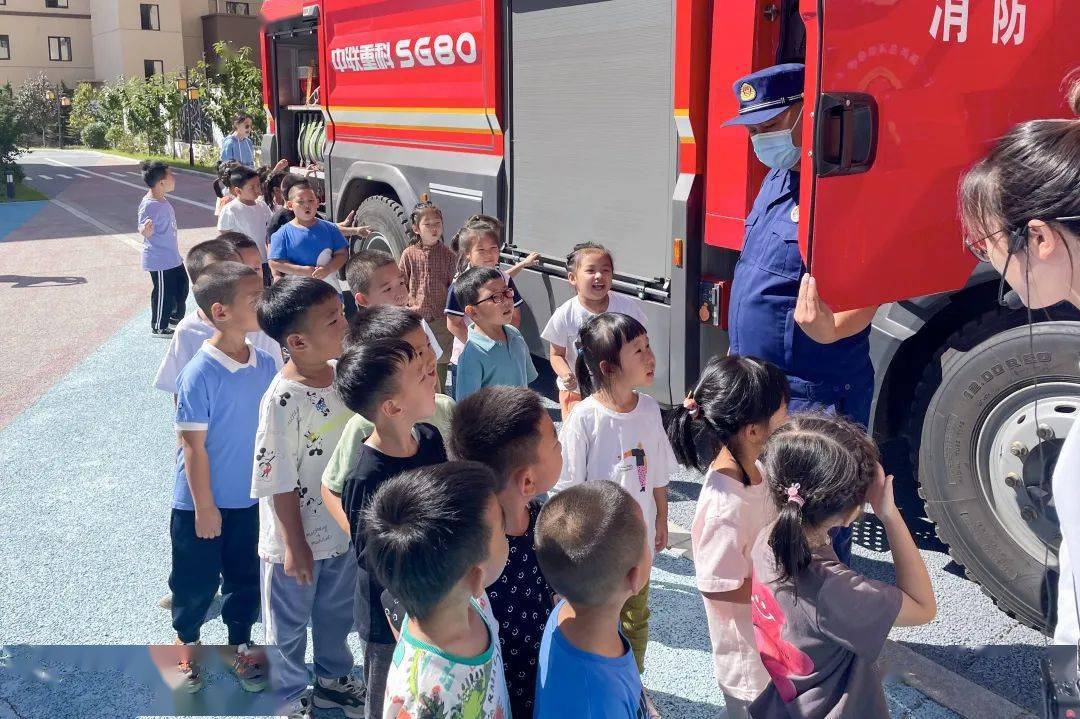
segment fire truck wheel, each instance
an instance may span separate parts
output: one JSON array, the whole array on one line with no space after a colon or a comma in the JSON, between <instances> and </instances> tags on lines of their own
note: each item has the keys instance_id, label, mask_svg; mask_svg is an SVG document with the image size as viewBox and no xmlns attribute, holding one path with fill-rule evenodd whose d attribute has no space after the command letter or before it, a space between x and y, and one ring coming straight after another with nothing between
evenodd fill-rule
<instances>
[{"instance_id":1,"label":"fire truck wheel","mask_svg":"<svg viewBox=\"0 0 1080 719\"><path fill-rule=\"evenodd\" d=\"M923 421L918 458L920 493L941 540L949 546L950 554L1006 614L1047 633L1053 628L1057 577L1058 522L1051 495L1052 473L1066 434L1080 415L1080 322L1049 322L1011 328L1000 331L1000 323L986 334L995 317L986 317L963 328L945 346L972 348L943 355L938 384L934 366L929 367L915 407L932 391Z\"/></svg>"},{"instance_id":2,"label":"fire truck wheel","mask_svg":"<svg viewBox=\"0 0 1080 719\"><path fill-rule=\"evenodd\" d=\"M371 227L374 233L365 240L358 238L353 242L352 251L354 252L364 249L372 249L384 251L398 258L408 243L408 213L396 199L382 195L367 197L356 210L355 225Z\"/></svg>"}]
</instances>

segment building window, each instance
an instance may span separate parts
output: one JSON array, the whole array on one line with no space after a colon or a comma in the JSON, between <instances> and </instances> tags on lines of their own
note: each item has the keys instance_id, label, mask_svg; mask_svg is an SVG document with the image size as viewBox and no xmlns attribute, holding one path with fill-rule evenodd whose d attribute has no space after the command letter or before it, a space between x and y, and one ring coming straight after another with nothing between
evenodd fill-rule
<instances>
[{"instance_id":1,"label":"building window","mask_svg":"<svg viewBox=\"0 0 1080 719\"><path fill-rule=\"evenodd\" d=\"M149 79L157 75L159 76L164 74L163 64L163 60L144 60L144 78Z\"/></svg>"},{"instance_id":2,"label":"building window","mask_svg":"<svg viewBox=\"0 0 1080 719\"><path fill-rule=\"evenodd\" d=\"M159 12L159 5L155 4L144 4L140 4L141 29L147 30L160 31Z\"/></svg>"},{"instance_id":3,"label":"building window","mask_svg":"<svg viewBox=\"0 0 1080 719\"><path fill-rule=\"evenodd\" d=\"M8 35L0 35L0 60L10 60L10 41Z\"/></svg>"},{"instance_id":4,"label":"building window","mask_svg":"<svg viewBox=\"0 0 1080 719\"><path fill-rule=\"evenodd\" d=\"M226 14L239 15L250 15L250 7L248 2L234 2L228 1L225 3L226 9Z\"/></svg>"},{"instance_id":5,"label":"building window","mask_svg":"<svg viewBox=\"0 0 1080 719\"><path fill-rule=\"evenodd\" d=\"M49 48L49 57L50 61L64 61L69 62L72 60L71 37L63 37L51 36L48 38Z\"/></svg>"},{"instance_id":6,"label":"building window","mask_svg":"<svg viewBox=\"0 0 1080 719\"><path fill-rule=\"evenodd\" d=\"M45 8L69 8L69 0L45 0Z\"/></svg>"}]
</instances>

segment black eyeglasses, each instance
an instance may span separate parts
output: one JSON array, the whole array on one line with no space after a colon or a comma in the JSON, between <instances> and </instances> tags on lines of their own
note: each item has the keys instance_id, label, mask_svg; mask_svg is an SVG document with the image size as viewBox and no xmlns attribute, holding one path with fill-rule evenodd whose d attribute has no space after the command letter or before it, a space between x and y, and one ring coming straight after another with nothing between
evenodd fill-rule
<instances>
[{"instance_id":1,"label":"black eyeglasses","mask_svg":"<svg viewBox=\"0 0 1080 719\"><path fill-rule=\"evenodd\" d=\"M996 235L1006 230L1000 229L977 239L965 238L964 241L965 248L980 262L990 262L987 240ZM1056 221L1060 222L1071 221L1080 221L1080 215L1066 216L1053 218L1049 221ZM1009 255L1013 254L1014 250L1010 248L1008 254Z\"/></svg>"},{"instance_id":2,"label":"black eyeglasses","mask_svg":"<svg viewBox=\"0 0 1080 719\"><path fill-rule=\"evenodd\" d=\"M512 299L514 295L514 290L509 288L500 292L496 293L486 298L477 301L475 305L481 304L484 302L491 301L495 304L500 304L505 300Z\"/></svg>"}]
</instances>

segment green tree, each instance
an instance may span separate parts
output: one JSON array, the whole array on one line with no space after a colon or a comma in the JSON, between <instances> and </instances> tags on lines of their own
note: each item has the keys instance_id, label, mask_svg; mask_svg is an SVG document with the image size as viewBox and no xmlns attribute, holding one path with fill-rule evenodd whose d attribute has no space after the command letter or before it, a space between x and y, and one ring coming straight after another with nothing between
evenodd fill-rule
<instances>
[{"instance_id":1,"label":"green tree","mask_svg":"<svg viewBox=\"0 0 1080 719\"><path fill-rule=\"evenodd\" d=\"M68 125L73 135L81 135L83 129L92 122L107 122L100 112L100 102L98 98L98 91L88 83L82 83L77 86L73 95Z\"/></svg>"},{"instance_id":2,"label":"green tree","mask_svg":"<svg viewBox=\"0 0 1080 719\"><path fill-rule=\"evenodd\" d=\"M206 105L208 115L224 134L232 133L232 117L240 111L252 115L254 129L259 133L265 132L265 114L262 110L262 73L253 61L251 48L246 47L236 50L226 42L216 42L213 47L217 62L211 67L201 62L195 72L209 89Z\"/></svg>"},{"instance_id":3,"label":"green tree","mask_svg":"<svg viewBox=\"0 0 1080 719\"><path fill-rule=\"evenodd\" d=\"M17 107L13 101L14 93L9 83L0 89L0 170L10 166L14 168L16 182L20 182L23 178L23 171L17 163L17 159L23 152L19 145L24 129Z\"/></svg>"},{"instance_id":4,"label":"green tree","mask_svg":"<svg viewBox=\"0 0 1080 719\"><path fill-rule=\"evenodd\" d=\"M124 109L127 128L146 142L147 151L151 154L163 152L168 136L168 125L177 114L181 100L180 93L176 90L172 77L155 76L148 79L136 77L131 78L123 85Z\"/></svg>"},{"instance_id":5,"label":"green tree","mask_svg":"<svg viewBox=\"0 0 1080 719\"><path fill-rule=\"evenodd\" d=\"M35 77L27 80L15 91L13 105L24 134L35 133L40 133L42 147L46 144L48 134L56 131L57 102L47 100L47 93L56 91L56 87L43 72Z\"/></svg>"}]
</instances>

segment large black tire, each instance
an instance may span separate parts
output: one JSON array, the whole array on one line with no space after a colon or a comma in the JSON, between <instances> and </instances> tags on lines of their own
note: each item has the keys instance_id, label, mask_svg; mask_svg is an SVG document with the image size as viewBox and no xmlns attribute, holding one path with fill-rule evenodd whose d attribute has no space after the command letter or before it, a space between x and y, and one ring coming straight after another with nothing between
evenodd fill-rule
<instances>
[{"instance_id":1,"label":"large black tire","mask_svg":"<svg viewBox=\"0 0 1080 719\"><path fill-rule=\"evenodd\" d=\"M374 232L366 241L357 238L353 241L352 252L363 249L375 249L387 252L398 258L407 245L409 236L409 223L408 213L395 199L382 195L367 197L356 210L355 224L359 226L369 226Z\"/></svg>"},{"instance_id":2,"label":"large black tire","mask_svg":"<svg viewBox=\"0 0 1080 719\"><path fill-rule=\"evenodd\" d=\"M918 457L920 489L929 516L952 556L1004 612L1034 628L1049 633L1053 626L1054 595L1056 591L1057 519L1046 495L1030 494L1025 486L1049 490L1049 476L1068 427L1080 411L1080 322L1050 322L1034 325L1034 354L1027 325L1003 329L1002 318L993 313L962 328L945 346L971 348L945 356L938 376L937 367L930 366L916 396L916 411L925 406ZM1057 430L1040 443L1032 407L1037 407L1039 425ZM1015 466L1017 476L1007 476ZM1032 496L1042 496L1034 505Z\"/></svg>"}]
</instances>

